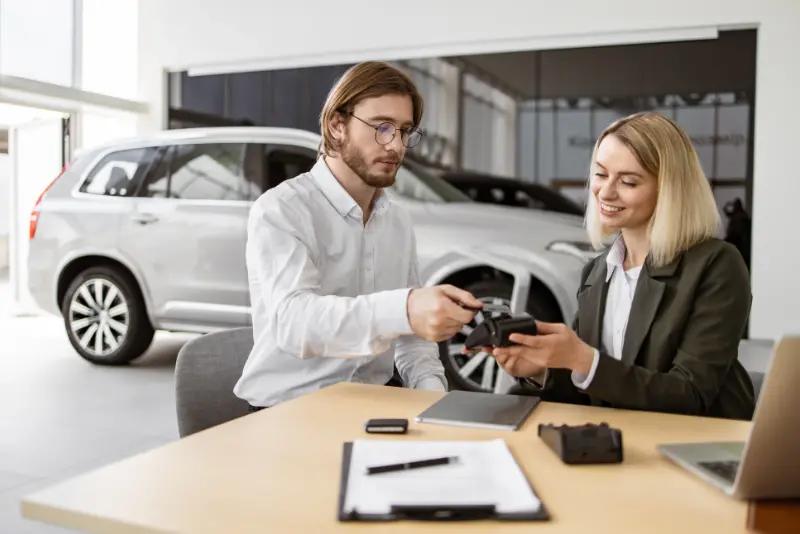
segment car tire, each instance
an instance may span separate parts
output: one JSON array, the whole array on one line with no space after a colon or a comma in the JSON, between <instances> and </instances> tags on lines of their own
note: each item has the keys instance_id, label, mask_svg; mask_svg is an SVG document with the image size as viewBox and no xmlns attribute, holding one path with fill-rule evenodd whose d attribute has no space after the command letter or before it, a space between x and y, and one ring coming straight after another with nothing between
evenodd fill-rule
<instances>
[{"instance_id":1,"label":"car tire","mask_svg":"<svg viewBox=\"0 0 800 534\"><path fill-rule=\"evenodd\" d=\"M152 341L154 330L149 320L139 288L131 277L112 267L97 266L88 268L78 274L69 284L61 306L62 315L69 340L80 356L93 363L104 365L123 365L144 353Z\"/></svg>"},{"instance_id":2,"label":"car tire","mask_svg":"<svg viewBox=\"0 0 800 534\"><path fill-rule=\"evenodd\" d=\"M461 348L468 332L483 320L482 312L478 312L473 322L465 326L464 330L449 340L439 343L439 354L451 389L484 392L493 392L498 372L497 362L489 355L481 352L471 357L461 354ZM511 280L496 279L477 282L469 285L464 288L484 303L503 304L509 305L513 288ZM561 312L549 292L536 299L533 291L526 310L536 319L547 321L561 321Z\"/></svg>"}]
</instances>

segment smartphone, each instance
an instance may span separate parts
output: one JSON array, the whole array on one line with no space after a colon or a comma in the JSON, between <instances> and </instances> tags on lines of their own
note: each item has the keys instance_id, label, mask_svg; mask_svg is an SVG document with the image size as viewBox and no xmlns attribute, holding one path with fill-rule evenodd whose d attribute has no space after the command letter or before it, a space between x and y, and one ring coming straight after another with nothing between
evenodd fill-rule
<instances>
[{"instance_id":1,"label":"smartphone","mask_svg":"<svg viewBox=\"0 0 800 534\"><path fill-rule=\"evenodd\" d=\"M364 428L367 433L382 433L403 434L407 432L408 426L408 420L403 418L396 418L392 419L384 418L380 418L376 419L369 419L365 424Z\"/></svg>"}]
</instances>

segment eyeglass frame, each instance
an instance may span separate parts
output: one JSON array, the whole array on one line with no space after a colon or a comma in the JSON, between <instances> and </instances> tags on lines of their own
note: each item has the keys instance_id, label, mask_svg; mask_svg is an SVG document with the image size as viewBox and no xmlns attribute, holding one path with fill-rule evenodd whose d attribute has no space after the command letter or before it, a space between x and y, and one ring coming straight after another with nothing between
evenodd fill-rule
<instances>
[{"instance_id":1,"label":"eyeglass frame","mask_svg":"<svg viewBox=\"0 0 800 534\"><path fill-rule=\"evenodd\" d=\"M412 126L407 128L399 128L389 121L384 121L376 125L371 124L365 120L357 116L351 111L345 113L346 115L350 115L369 127L373 128L375 131L375 140L377 144L384 146L390 144L394 141L398 130L401 132L401 143L407 148L412 148L418 145L426 133L423 129L416 126ZM378 140L379 130L385 124L390 125L394 130L390 139L386 143L382 143ZM419 140L414 145L410 146L402 139L405 133L406 141L413 132L420 132Z\"/></svg>"}]
</instances>

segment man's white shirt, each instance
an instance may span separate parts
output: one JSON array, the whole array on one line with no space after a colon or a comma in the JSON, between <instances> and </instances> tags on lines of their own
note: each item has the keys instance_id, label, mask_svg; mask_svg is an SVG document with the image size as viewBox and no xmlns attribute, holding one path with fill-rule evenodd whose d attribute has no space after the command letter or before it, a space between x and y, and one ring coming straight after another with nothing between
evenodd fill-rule
<instances>
[{"instance_id":1,"label":"man's white shirt","mask_svg":"<svg viewBox=\"0 0 800 534\"><path fill-rule=\"evenodd\" d=\"M233 393L255 406L269 406L341 381L384 384L391 378L395 362L405 385L412 388L446 390L446 381L436 345L413 335L405 306L410 288L419 286L415 239L409 216L380 190L369 219L364 226L362 211L320 158L311 170L268 191L257 200L250 210L246 256L253 322L254 346Z\"/></svg>"}]
</instances>

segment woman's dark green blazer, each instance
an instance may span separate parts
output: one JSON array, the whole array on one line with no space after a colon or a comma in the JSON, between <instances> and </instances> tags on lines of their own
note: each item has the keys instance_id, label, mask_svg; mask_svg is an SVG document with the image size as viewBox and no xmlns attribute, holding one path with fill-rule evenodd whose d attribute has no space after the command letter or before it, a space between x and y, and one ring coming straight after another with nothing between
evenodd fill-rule
<instances>
[{"instance_id":1,"label":"woman's dark green blazer","mask_svg":"<svg viewBox=\"0 0 800 534\"><path fill-rule=\"evenodd\" d=\"M608 287L606 280L606 251L584 267L578 294L578 312L574 327L580 338L601 352L594 379L584 392L571 382L570 369L551 369L543 389L536 392L545 400L750 420L754 409L754 392L749 376L737 359L739 342L745 329L751 301L749 275L740 253L732 245L717 239L709 239L689 249L669 265L653 269L646 261L638 280L625 335L621 361L602 352L601 331Z\"/></svg>"}]
</instances>

